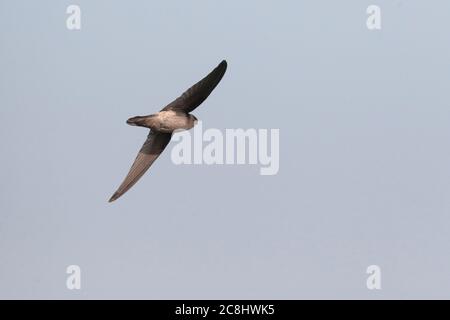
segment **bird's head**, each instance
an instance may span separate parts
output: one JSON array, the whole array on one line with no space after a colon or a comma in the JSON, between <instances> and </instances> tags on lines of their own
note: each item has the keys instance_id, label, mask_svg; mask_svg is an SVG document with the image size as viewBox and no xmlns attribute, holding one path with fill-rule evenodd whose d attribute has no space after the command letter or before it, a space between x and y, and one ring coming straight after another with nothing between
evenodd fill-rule
<instances>
[{"instance_id":1,"label":"bird's head","mask_svg":"<svg viewBox=\"0 0 450 320\"><path fill-rule=\"evenodd\" d=\"M194 126L197 125L198 121L198 120L194 115L190 114L191 121L192 121Z\"/></svg>"}]
</instances>

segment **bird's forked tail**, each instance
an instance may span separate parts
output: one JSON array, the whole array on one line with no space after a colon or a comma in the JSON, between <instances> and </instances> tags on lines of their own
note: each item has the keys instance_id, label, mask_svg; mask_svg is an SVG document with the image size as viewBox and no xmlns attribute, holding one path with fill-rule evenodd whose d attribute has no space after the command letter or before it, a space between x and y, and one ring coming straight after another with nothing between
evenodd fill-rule
<instances>
[{"instance_id":1,"label":"bird's forked tail","mask_svg":"<svg viewBox=\"0 0 450 320\"><path fill-rule=\"evenodd\" d=\"M130 118L127 120L127 124L134 126L138 126L147 127L146 122L146 121L150 116L137 116Z\"/></svg>"}]
</instances>

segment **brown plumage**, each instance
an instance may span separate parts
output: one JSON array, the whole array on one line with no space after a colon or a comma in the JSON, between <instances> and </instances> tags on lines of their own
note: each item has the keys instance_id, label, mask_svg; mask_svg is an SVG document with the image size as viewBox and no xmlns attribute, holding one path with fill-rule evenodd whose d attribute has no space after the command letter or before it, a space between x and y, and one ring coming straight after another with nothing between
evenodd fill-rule
<instances>
[{"instance_id":1,"label":"brown plumage","mask_svg":"<svg viewBox=\"0 0 450 320\"><path fill-rule=\"evenodd\" d=\"M117 190L109 200L111 202L119 198L135 184L149 168L162 152L170 141L173 131L179 129L191 129L195 124L197 118L189 113L199 106L210 94L218 84L224 75L228 65L224 59L217 67L204 78L186 91L179 97L165 107L159 112L155 114L146 116L139 116L128 119L127 123L131 125L140 126L150 128L150 132L127 175L122 183Z\"/></svg>"}]
</instances>

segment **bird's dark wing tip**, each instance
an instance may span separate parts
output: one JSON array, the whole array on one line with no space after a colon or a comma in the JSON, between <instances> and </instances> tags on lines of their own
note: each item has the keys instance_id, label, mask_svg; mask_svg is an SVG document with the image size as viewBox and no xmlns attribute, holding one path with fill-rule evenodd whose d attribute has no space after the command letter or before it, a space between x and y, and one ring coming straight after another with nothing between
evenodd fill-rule
<instances>
[{"instance_id":1,"label":"bird's dark wing tip","mask_svg":"<svg viewBox=\"0 0 450 320\"><path fill-rule=\"evenodd\" d=\"M224 61L223 59L219 65L226 67L227 67L227 62L224 58Z\"/></svg>"},{"instance_id":2,"label":"bird's dark wing tip","mask_svg":"<svg viewBox=\"0 0 450 320\"><path fill-rule=\"evenodd\" d=\"M113 194L112 197L107 201L110 203L114 201L119 197L117 193L117 192Z\"/></svg>"}]
</instances>

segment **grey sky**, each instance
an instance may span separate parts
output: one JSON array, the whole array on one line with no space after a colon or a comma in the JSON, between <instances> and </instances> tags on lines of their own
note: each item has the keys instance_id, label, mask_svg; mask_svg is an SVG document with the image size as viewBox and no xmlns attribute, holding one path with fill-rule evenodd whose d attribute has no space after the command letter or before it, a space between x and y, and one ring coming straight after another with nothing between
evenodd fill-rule
<instances>
[{"instance_id":1,"label":"grey sky","mask_svg":"<svg viewBox=\"0 0 450 320\"><path fill-rule=\"evenodd\" d=\"M356 1L116 1L14 1L0 0L0 238L0 298L211 298L363 298L450 298L450 115L448 90L450 45L448 38L450 6L449 1ZM154 113L217 65L224 58L230 63L226 76L207 101L194 112L206 128L280 128L280 169L277 176L260 176L258 166L173 165L170 159L171 144L137 185L115 203L106 202L125 175L145 137L146 130L125 125L130 116ZM382 7L382 31L369 31L366 27L366 7L372 3ZM82 9L82 30L66 30L66 6L76 3ZM365 269L373 263L382 269L382 291L367 290ZM82 289L71 291L65 287L67 265L78 264L82 271Z\"/></svg>"}]
</instances>

